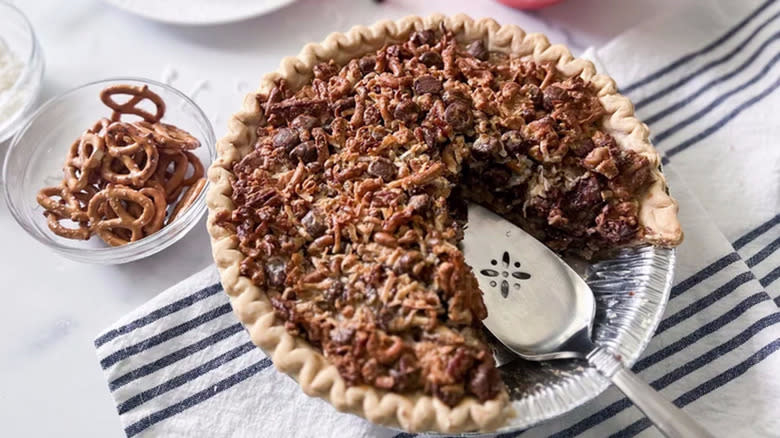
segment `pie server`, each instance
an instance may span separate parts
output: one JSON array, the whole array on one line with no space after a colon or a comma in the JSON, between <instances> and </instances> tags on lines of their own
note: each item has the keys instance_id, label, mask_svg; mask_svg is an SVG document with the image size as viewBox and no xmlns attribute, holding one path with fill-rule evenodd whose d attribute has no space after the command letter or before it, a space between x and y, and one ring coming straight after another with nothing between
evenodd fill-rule
<instances>
[{"instance_id":1,"label":"pie server","mask_svg":"<svg viewBox=\"0 0 780 438\"><path fill-rule=\"evenodd\" d=\"M476 204L470 203L468 209L468 222L463 241L463 251L467 262L472 266L487 267L476 272L480 287L484 292L484 301L488 310L488 316L482 323L511 353L498 348L495 355L499 366L515 359L513 353L524 359L536 361L569 358L584 359L604 376L608 378L668 437L712 437L712 435L685 413L663 397L623 365L620 359L592 341L591 335L596 305L592 291L585 281L556 254L532 236L503 218ZM517 261L519 256L528 261L521 266Z\"/></svg>"}]
</instances>

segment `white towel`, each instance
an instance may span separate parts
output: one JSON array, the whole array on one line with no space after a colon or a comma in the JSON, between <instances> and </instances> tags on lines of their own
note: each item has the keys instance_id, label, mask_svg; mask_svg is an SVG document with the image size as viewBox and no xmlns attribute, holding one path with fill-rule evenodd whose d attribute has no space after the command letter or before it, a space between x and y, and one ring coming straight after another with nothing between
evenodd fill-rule
<instances>
[{"instance_id":1,"label":"white towel","mask_svg":"<svg viewBox=\"0 0 780 438\"><path fill-rule=\"evenodd\" d=\"M773 0L681 2L683 6L628 32L597 51L596 55L621 87L621 91L633 100L638 117L650 126L655 146L684 178L693 192L769 293L780 304L780 234L780 114L780 93L775 92L780 83L780 2Z\"/></svg>"},{"instance_id":2,"label":"white towel","mask_svg":"<svg viewBox=\"0 0 780 438\"><path fill-rule=\"evenodd\" d=\"M707 9L672 14L664 21L654 21L620 38L595 54L635 101L642 102L659 92L659 98L638 107L641 117L650 117L682 100L685 104L650 125L655 135L669 131L657 144L667 157L666 174L681 207L680 216L687 238L679 250L676 281L663 323L634 371L720 436L775 436L780 429L777 406L780 401L780 381L776 378L780 357L780 312L760 282L776 287L777 246L778 156L769 136L779 128L771 123L780 106L778 94L770 94L779 77L772 60L778 49L771 41L743 71L723 77L742 64L777 31L778 2L709 2ZM94 341L127 436L218 436L341 437L348 436L409 437L335 410L325 402L305 396L291 379L275 371L263 353L254 347L232 313L213 268L209 268L155 298L117 322ZM657 430L613 387L593 401L565 415L524 432L522 436L658 436ZM753 39L720 64L705 68L749 37ZM730 91L769 66L765 75L734 92ZM697 74L672 91L662 90L693 72ZM673 127L695 114L683 127ZM718 230L721 226L734 245ZM704 208L692 193L704 199ZM764 158L752 158L760 150ZM748 264L760 275L758 280Z\"/></svg>"}]
</instances>

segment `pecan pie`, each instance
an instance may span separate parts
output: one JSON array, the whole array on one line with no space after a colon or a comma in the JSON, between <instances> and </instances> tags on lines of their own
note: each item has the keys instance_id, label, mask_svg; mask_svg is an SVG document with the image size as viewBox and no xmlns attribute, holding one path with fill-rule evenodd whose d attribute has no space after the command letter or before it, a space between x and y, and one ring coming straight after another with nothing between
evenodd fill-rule
<instances>
[{"instance_id":1,"label":"pecan pie","mask_svg":"<svg viewBox=\"0 0 780 438\"><path fill-rule=\"evenodd\" d=\"M592 64L575 59L561 46L550 46L544 38L486 20L433 17L426 20L412 18L332 36L321 46L308 46L298 59L284 60L282 73L267 77L262 90L250 96L232 122L230 135L219 144L220 158L211 168L210 227L216 260L236 310L258 345L272 352L276 366L296 377L307 393L326 397L340 409L356 412L375 421L415 430L452 431L495 428L508 414L507 397L480 324L487 314L475 276L458 247L464 233L466 201L481 203L527 230L555 250L589 258L611 248L645 242L670 246L682 240L674 202L666 193L657 155L647 141L647 128L631 116L631 104L616 93L611 79L594 74Z\"/></svg>"}]
</instances>

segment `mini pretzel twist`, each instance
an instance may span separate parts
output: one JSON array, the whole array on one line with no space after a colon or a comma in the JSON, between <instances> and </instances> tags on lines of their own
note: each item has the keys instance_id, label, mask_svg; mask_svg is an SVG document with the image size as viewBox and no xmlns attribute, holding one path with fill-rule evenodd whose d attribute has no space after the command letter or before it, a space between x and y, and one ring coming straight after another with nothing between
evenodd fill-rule
<instances>
[{"instance_id":1,"label":"mini pretzel twist","mask_svg":"<svg viewBox=\"0 0 780 438\"><path fill-rule=\"evenodd\" d=\"M168 224L172 223L176 218L190 207L195 201L205 186L207 181L205 178L200 178L191 186L187 190L176 205L168 220Z\"/></svg>"},{"instance_id":2,"label":"mini pretzel twist","mask_svg":"<svg viewBox=\"0 0 780 438\"><path fill-rule=\"evenodd\" d=\"M67 227L60 222L66 218L60 217L54 213L47 211L43 213L47 220L47 225L52 232L62 237L70 239L81 240L87 240L91 237L92 233L87 222L77 222L75 228Z\"/></svg>"},{"instance_id":3,"label":"mini pretzel twist","mask_svg":"<svg viewBox=\"0 0 780 438\"><path fill-rule=\"evenodd\" d=\"M148 197L153 201L155 209L155 214L152 221L144 227L144 234L150 235L158 231L163 227L167 209L167 202L165 198L165 191L162 185L154 179L149 179L144 188L140 189L140 192ZM128 206L128 210L134 217L139 217L142 212L139 204L132 203Z\"/></svg>"},{"instance_id":4,"label":"mini pretzel twist","mask_svg":"<svg viewBox=\"0 0 780 438\"><path fill-rule=\"evenodd\" d=\"M101 162L105 153L105 144L103 138L93 133L83 133L77 140L72 143L63 168L65 175L64 182L71 191L78 191L83 189L90 183L93 172L101 166Z\"/></svg>"},{"instance_id":5,"label":"mini pretzel twist","mask_svg":"<svg viewBox=\"0 0 780 438\"><path fill-rule=\"evenodd\" d=\"M103 117L94 123L92 127L87 130L87 132L99 135L100 137L104 136L107 128L112 122L107 118Z\"/></svg>"},{"instance_id":6,"label":"mini pretzel twist","mask_svg":"<svg viewBox=\"0 0 780 438\"><path fill-rule=\"evenodd\" d=\"M94 187L88 186L83 189L76 191L71 190L65 185L42 188L38 193L36 197L37 202L48 212L56 215L61 218L68 219L77 222L86 221L88 218L86 211L89 200L97 191Z\"/></svg>"},{"instance_id":7,"label":"mini pretzel twist","mask_svg":"<svg viewBox=\"0 0 780 438\"><path fill-rule=\"evenodd\" d=\"M44 215L47 219L47 224L51 231L60 236L71 239L88 240L91 234L88 224L87 206L90 199L98 191L94 187L88 186L81 190L76 192L71 191L65 184L59 186L49 187L40 190L37 196L37 202L45 209ZM68 227L62 224L63 219L76 223L76 228Z\"/></svg>"},{"instance_id":8,"label":"mini pretzel twist","mask_svg":"<svg viewBox=\"0 0 780 438\"><path fill-rule=\"evenodd\" d=\"M132 154L142 149L143 143L148 141L150 137L142 134L131 124L119 121L111 123L105 130L105 140L106 148L109 154L115 157Z\"/></svg>"},{"instance_id":9,"label":"mini pretzel twist","mask_svg":"<svg viewBox=\"0 0 780 438\"><path fill-rule=\"evenodd\" d=\"M191 165L193 169L192 173L189 177L185 178L182 184L186 186L190 186L194 184L203 177L205 172L204 167L202 163L196 155L190 152L186 151L184 153L187 158L189 165Z\"/></svg>"},{"instance_id":10,"label":"mini pretzel twist","mask_svg":"<svg viewBox=\"0 0 780 438\"><path fill-rule=\"evenodd\" d=\"M182 185L189 165L186 157L183 153L179 152L175 154L162 154L160 157L157 170L155 174L155 180L159 182L164 188L167 201L172 202L178 197L182 190Z\"/></svg>"},{"instance_id":11,"label":"mini pretzel twist","mask_svg":"<svg viewBox=\"0 0 780 438\"><path fill-rule=\"evenodd\" d=\"M166 107L164 102L160 96L149 89L148 85L139 86L135 86L123 84L119 84L108 87L100 92L100 100L107 106L113 110L111 121L119 121L122 114L132 114L143 118L146 122L155 123L159 121L164 115ZM150 100L155 106L155 113L153 114L137 106L145 100ZM121 104L116 102L113 98L114 95L127 95L132 96L129 100Z\"/></svg>"},{"instance_id":12,"label":"mini pretzel twist","mask_svg":"<svg viewBox=\"0 0 780 438\"><path fill-rule=\"evenodd\" d=\"M197 156L190 152L185 151L172 154L164 154L160 157L155 179L164 186L166 194L166 198L169 203L174 202L185 188L194 185L204 174L204 168ZM190 166L193 168L192 173L187 177Z\"/></svg>"},{"instance_id":13,"label":"mini pretzel twist","mask_svg":"<svg viewBox=\"0 0 780 438\"><path fill-rule=\"evenodd\" d=\"M158 166L159 154L156 148L149 141L143 140L138 140L142 148L133 152L131 148L128 153L115 156L110 156L103 160L101 168L101 175L104 180L112 183L138 187L142 187L147 180L153 175Z\"/></svg>"},{"instance_id":14,"label":"mini pretzel twist","mask_svg":"<svg viewBox=\"0 0 780 438\"><path fill-rule=\"evenodd\" d=\"M151 136L160 149L162 153L174 154L180 151L195 149L200 146L200 141L188 132L173 125L160 122L156 123L151 123L144 121L138 121L131 124L132 128L136 130L139 135L147 136Z\"/></svg>"},{"instance_id":15,"label":"mini pretzel twist","mask_svg":"<svg viewBox=\"0 0 780 438\"><path fill-rule=\"evenodd\" d=\"M118 246L139 240L144 237L144 227L152 223L155 217L155 204L151 199L141 192L125 186L117 185L110 185L98 193L89 201L88 214L92 231L111 246ZM136 216L130 213L127 206L134 203L139 205L141 209L140 213ZM126 230L130 233L129 237L118 234L119 230ZM110 217L112 214L105 214L109 210L117 217Z\"/></svg>"},{"instance_id":16,"label":"mini pretzel twist","mask_svg":"<svg viewBox=\"0 0 780 438\"><path fill-rule=\"evenodd\" d=\"M198 148L200 145L200 141L188 132L173 125L160 122L155 124L154 125L155 138L159 141L161 148L179 150L190 150Z\"/></svg>"}]
</instances>

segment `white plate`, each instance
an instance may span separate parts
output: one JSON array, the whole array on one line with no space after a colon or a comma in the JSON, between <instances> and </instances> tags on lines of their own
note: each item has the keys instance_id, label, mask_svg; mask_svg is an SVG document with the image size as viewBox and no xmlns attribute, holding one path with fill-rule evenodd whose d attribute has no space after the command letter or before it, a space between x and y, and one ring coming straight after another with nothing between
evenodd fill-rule
<instances>
[{"instance_id":1,"label":"white plate","mask_svg":"<svg viewBox=\"0 0 780 438\"><path fill-rule=\"evenodd\" d=\"M149 19L168 23L190 25L202 25L226 23L245 19L268 13L291 3L296 0L103 0L108 3L127 11Z\"/></svg>"}]
</instances>

